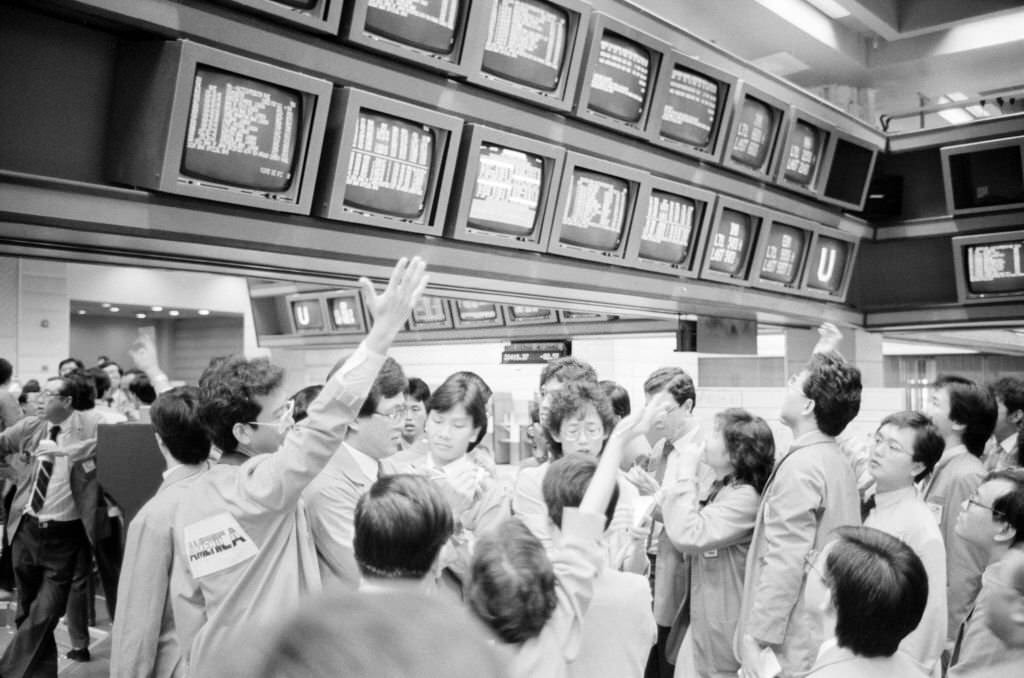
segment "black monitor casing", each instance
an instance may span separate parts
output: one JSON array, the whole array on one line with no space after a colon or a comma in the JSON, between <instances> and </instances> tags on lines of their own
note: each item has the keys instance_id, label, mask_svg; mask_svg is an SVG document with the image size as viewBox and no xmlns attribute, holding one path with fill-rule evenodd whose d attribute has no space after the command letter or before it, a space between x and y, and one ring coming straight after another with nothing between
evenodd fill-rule
<instances>
[{"instance_id":1,"label":"black monitor casing","mask_svg":"<svg viewBox=\"0 0 1024 678\"><path fill-rule=\"evenodd\" d=\"M728 283L732 285L750 286L752 275L751 271L761 233L772 217L772 211L762 206L725 196L719 196L712 220L708 223L703 239L701 265L699 275L701 279ZM739 275L733 275L711 268L711 254L713 247L713 234L722 219L724 211L728 209L751 217L751 240L746 247L746 259L740 267Z\"/></svg>"},{"instance_id":2,"label":"black monitor casing","mask_svg":"<svg viewBox=\"0 0 1024 678\"><path fill-rule=\"evenodd\" d=\"M800 194L820 199L825 175L823 168L829 164L827 155L834 147L832 142L835 132L833 126L816 117L791 106L781 141L777 146L775 165L775 180L778 185ZM789 159L789 148L799 122L812 126L818 131L819 145L817 164L807 184L795 181L786 176L786 166Z\"/></svg>"},{"instance_id":3,"label":"black monitor casing","mask_svg":"<svg viewBox=\"0 0 1024 678\"><path fill-rule=\"evenodd\" d=\"M747 176L764 181L770 180L774 176L775 162L777 158L777 147L787 123L786 119L791 104L764 92L744 81L740 81L735 89L731 120L722 151L722 165ZM773 112L773 123L766 142L769 146L764 161L760 167L756 168L732 158L732 151L742 117L745 102L749 98L755 99L767 105Z\"/></svg>"},{"instance_id":4,"label":"black monitor casing","mask_svg":"<svg viewBox=\"0 0 1024 678\"><path fill-rule=\"evenodd\" d=\"M345 0L317 0L313 7L308 9L297 9L275 0L216 0L222 4L241 7L254 12L271 16L277 21L296 25L305 29L333 36L338 34L342 13L342 8Z\"/></svg>"},{"instance_id":5,"label":"black monitor casing","mask_svg":"<svg viewBox=\"0 0 1024 678\"><path fill-rule=\"evenodd\" d=\"M878 149L839 130L835 130L825 156L826 162L821 171L819 200L853 211L862 211L866 199L878 153ZM843 150L859 155L862 161L858 166L849 161L849 157Z\"/></svg>"},{"instance_id":6,"label":"black monitor casing","mask_svg":"<svg viewBox=\"0 0 1024 678\"><path fill-rule=\"evenodd\" d=\"M807 297L840 303L845 302L859 246L859 238L836 229L820 225L816 225L814 238L812 240L805 265L800 288L797 293ZM823 259L821 252L822 247L830 240L846 243L847 255L841 281L837 288L834 292L817 289L811 286L812 278L818 274L819 267L828 265Z\"/></svg>"}]
</instances>

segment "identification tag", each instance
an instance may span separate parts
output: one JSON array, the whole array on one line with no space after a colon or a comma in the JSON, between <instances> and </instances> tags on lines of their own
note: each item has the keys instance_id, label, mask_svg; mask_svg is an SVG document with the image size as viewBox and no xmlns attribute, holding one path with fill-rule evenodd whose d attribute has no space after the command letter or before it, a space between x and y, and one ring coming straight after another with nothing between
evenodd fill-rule
<instances>
[{"instance_id":1,"label":"identification tag","mask_svg":"<svg viewBox=\"0 0 1024 678\"><path fill-rule=\"evenodd\" d=\"M226 569L250 559L258 553L258 547L240 525L235 517L227 513L222 513L186 526L184 530L184 541L190 569L193 575L197 579Z\"/></svg>"}]
</instances>

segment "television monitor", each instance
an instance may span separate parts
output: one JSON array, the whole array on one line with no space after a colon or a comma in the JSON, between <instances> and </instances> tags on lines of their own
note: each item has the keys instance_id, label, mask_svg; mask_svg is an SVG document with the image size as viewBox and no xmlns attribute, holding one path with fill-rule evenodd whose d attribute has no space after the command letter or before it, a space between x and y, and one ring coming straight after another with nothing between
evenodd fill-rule
<instances>
[{"instance_id":1,"label":"television monitor","mask_svg":"<svg viewBox=\"0 0 1024 678\"><path fill-rule=\"evenodd\" d=\"M726 151L724 161L728 167L760 179L768 178L771 171L771 163L785 114L789 106L779 99L760 91L755 90L744 82L737 87L736 107L733 115L729 145Z\"/></svg>"},{"instance_id":2,"label":"television monitor","mask_svg":"<svg viewBox=\"0 0 1024 678\"><path fill-rule=\"evenodd\" d=\"M948 210L955 215L982 213L1024 207L1024 136L1009 138L945 147L940 150Z\"/></svg>"},{"instance_id":3,"label":"television monitor","mask_svg":"<svg viewBox=\"0 0 1024 678\"><path fill-rule=\"evenodd\" d=\"M557 146L482 126L467 125L462 146L464 157L460 174L461 180L454 191L458 201L448 234L458 239L542 252L546 245L547 228L551 221L555 197L552 193L561 173L564 151Z\"/></svg>"},{"instance_id":4,"label":"television monitor","mask_svg":"<svg viewBox=\"0 0 1024 678\"><path fill-rule=\"evenodd\" d=\"M595 12L585 68L576 109L579 116L618 130L640 135L644 132L655 86L658 81L660 67L665 55L670 51L668 46L650 36Z\"/></svg>"},{"instance_id":5,"label":"television monitor","mask_svg":"<svg viewBox=\"0 0 1024 678\"><path fill-rule=\"evenodd\" d=\"M809 247L814 234L813 226L797 219L788 217L773 219L759 242L757 255L754 262L755 282L764 288L773 289L780 287L795 289L799 287L800 277Z\"/></svg>"},{"instance_id":6,"label":"television monitor","mask_svg":"<svg viewBox=\"0 0 1024 678\"><path fill-rule=\"evenodd\" d=\"M188 41L125 44L118 55L115 96L110 122L108 171L111 181L189 196L292 213L308 214L312 204L319 157L325 131L331 86L329 82Z\"/></svg>"},{"instance_id":7,"label":"television monitor","mask_svg":"<svg viewBox=\"0 0 1024 678\"><path fill-rule=\"evenodd\" d=\"M770 219L770 213L762 207L727 198L720 198L705 241L703 261L700 274L701 278L726 282L733 284L749 284L750 270L757 240L763 224L767 224Z\"/></svg>"},{"instance_id":8,"label":"television monitor","mask_svg":"<svg viewBox=\"0 0 1024 678\"><path fill-rule=\"evenodd\" d=\"M856 239L834 230L822 227L811 242L803 276L802 291L812 296L840 301L845 299L857 247Z\"/></svg>"},{"instance_id":9,"label":"television monitor","mask_svg":"<svg viewBox=\"0 0 1024 678\"><path fill-rule=\"evenodd\" d=\"M362 334L366 332L367 328L364 315L364 308L361 295L358 290L347 290L347 291L331 293L325 296L328 317L331 331L335 333Z\"/></svg>"},{"instance_id":10,"label":"television monitor","mask_svg":"<svg viewBox=\"0 0 1024 678\"><path fill-rule=\"evenodd\" d=\"M443 228L461 130L461 121L456 118L359 90L346 89L336 92L332 113L317 213L326 218L422 233L440 233Z\"/></svg>"},{"instance_id":11,"label":"television monitor","mask_svg":"<svg viewBox=\"0 0 1024 678\"><path fill-rule=\"evenodd\" d=\"M829 155L830 159L828 167L824 169L824 182L820 197L824 200L852 210L859 211L863 208L878 150L864 142L836 131Z\"/></svg>"},{"instance_id":12,"label":"television monitor","mask_svg":"<svg viewBox=\"0 0 1024 678\"><path fill-rule=\"evenodd\" d=\"M613 319L616 317L605 314L563 310L558 312L560 321L564 323L579 323L602 322Z\"/></svg>"},{"instance_id":13,"label":"television monitor","mask_svg":"<svg viewBox=\"0 0 1024 678\"><path fill-rule=\"evenodd\" d=\"M699 248L701 237L711 213L715 194L709 191L651 176L647 189L642 192L637 210L636 226L632 231L626 253L627 264L646 270L659 270L677 275L696 276L695 265L699 260Z\"/></svg>"},{"instance_id":14,"label":"television monitor","mask_svg":"<svg viewBox=\"0 0 1024 678\"><path fill-rule=\"evenodd\" d=\"M465 57L468 81L560 110L570 110L579 70L586 27L590 16L590 6L579 0L477 0L471 7Z\"/></svg>"},{"instance_id":15,"label":"television monitor","mask_svg":"<svg viewBox=\"0 0 1024 678\"><path fill-rule=\"evenodd\" d=\"M622 258L640 189L649 176L645 173L619 164L568 152L559 192L559 202L548 248L548 252L601 261Z\"/></svg>"},{"instance_id":16,"label":"television monitor","mask_svg":"<svg viewBox=\"0 0 1024 678\"><path fill-rule=\"evenodd\" d=\"M293 333L323 333L327 331L327 321L322 294L300 294L287 297L287 301L290 312Z\"/></svg>"},{"instance_id":17,"label":"television monitor","mask_svg":"<svg viewBox=\"0 0 1024 678\"><path fill-rule=\"evenodd\" d=\"M959 302L964 303L987 303L1003 301L1021 301L1024 297L1024 231L1019 230L999 233L961 236L952 238Z\"/></svg>"},{"instance_id":18,"label":"television monitor","mask_svg":"<svg viewBox=\"0 0 1024 678\"><path fill-rule=\"evenodd\" d=\"M241 7L248 10L273 17L277 20L297 25L304 28L333 36L338 34L344 0L218 0L223 4Z\"/></svg>"},{"instance_id":19,"label":"television monitor","mask_svg":"<svg viewBox=\"0 0 1024 678\"><path fill-rule=\"evenodd\" d=\"M360 46L455 75L464 75L466 71L461 61L470 0L355 0L349 4L343 38Z\"/></svg>"},{"instance_id":20,"label":"television monitor","mask_svg":"<svg viewBox=\"0 0 1024 678\"><path fill-rule=\"evenodd\" d=\"M795 111L785 140L781 145L781 158L779 164L779 179L782 186L816 194L816 184L823 157L829 141L830 135L824 124L810 121L801 113Z\"/></svg>"},{"instance_id":21,"label":"television monitor","mask_svg":"<svg viewBox=\"0 0 1024 678\"><path fill-rule=\"evenodd\" d=\"M505 320L507 325L519 325L546 324L558 322L557 313L554 309L544 308L533 306L510 305L504 307Z\"/></svg>"},{"instance_id":22,"label":"television monitor","mask_svg":"<svg viewBox=\"0 0 1024 678\"><path fill-rule=\"evenodd\" d=\"M503 315L500 308L497 304L490 302L463 300L454 300L453 305L454 324L456 328L477 327L491 327L504 325Z\"/></svg>"},{"instance_id":23,"label":"television monitor","mask_svg":"<svg viewBox=\"0 0 1024 678\"><path fill-rule=\"evenodd\" d=\"M412 309L408 325L410 330L418 331L436 329L450 329L454 327L452 316L448 300L433 296L422 296Z\"/></svg>"}]
</instances>

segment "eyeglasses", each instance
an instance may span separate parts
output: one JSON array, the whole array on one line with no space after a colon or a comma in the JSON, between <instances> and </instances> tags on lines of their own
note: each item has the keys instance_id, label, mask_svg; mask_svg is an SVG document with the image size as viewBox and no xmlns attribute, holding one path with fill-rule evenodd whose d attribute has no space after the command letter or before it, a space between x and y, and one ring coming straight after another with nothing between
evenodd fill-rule
<instances>
[{"instance_id":1,"label":"eyeglasses","mask_svg":"<svg viewBox=\"0 0 1024 678\"><path fill-rule=\"evenodd\" d=\"M382 412L376 411L372 414L386 418L392 422L397 422L402 421L405 417L408 407L404 405L400 405L387 412Z\"/></svg>"},{"instance_id":2,"label":"eyeglasses","mask_svg":"<svg viewBox=\"0 0 1024 678\"><path fill-rule=\"evenodd\" d=\"M58 392L48 391L41 391L38 397L42 400L48 400L54 398L70 397Z\"/></svg>"},{"instance_id":3,"label":"eyeglasses","mask_svg":"<svg viewBox=\"0 0 1024 678\"><path fill-rule=\"evenodd\" d=\"M967 499L967 504L976 506L985 510L990 511L994 518L998 520L1002 520L1005 518L1005 514L1001 511L995 509L991 506L983 504L976 500L973 496Z\"/></svg>"},{"instance_id":4,"label":"eyeglasses","mask_svg":"<svg viewBox=\"0 0 1024 678\"><path fill-rule=\"evenodd\" d=\"M604 428L593 426L591 427L571 427L567 428L561 432L563 439L570 441L577 441L584 438L590 440L598 440L604 437Z\"/></svg>"},{"instance_id":5,"label":"eyeglasses","mask_svg":"<svg viewBox=\"0 0 1024 678\"><path fill-rule=\"evenodd\" d=\"M912 452L907 450L896 440L889 438L887 438L877 433L873 437L876 449L882 449L889 453L900 453L907 454L912 456Z\"/></svg>"},{"instance_id":6,"label":"eyeglasses","mask_svg":"<svg viewBox=\"0 0 1024 678\"><path fill-rule=\"evenodd\" d=\"M278 411L276 415L277 419L266 421L258 421L246 422L246 424L254 427L265 426L274 427L285 433L295 426L294 415L294 400L288 400Z\"/></svg>"}]
</instances>

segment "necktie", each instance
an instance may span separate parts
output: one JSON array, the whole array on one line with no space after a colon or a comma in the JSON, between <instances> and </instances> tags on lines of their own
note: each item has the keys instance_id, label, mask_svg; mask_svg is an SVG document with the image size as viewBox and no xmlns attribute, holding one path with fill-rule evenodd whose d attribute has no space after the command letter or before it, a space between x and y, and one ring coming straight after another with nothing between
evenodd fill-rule
<instances>
[{"instance_id":1,"label":"necktie","mask_svg":"<svg viewBox=\"0 0 1024 678\"><path fill-rule=\"evenodd\" d=\"M666 440L663 446L661 453L656 459L654 468L652 470L654 476L659 483L663 483L669 457L674 450L673 442Z\"/></svg>"},{"instance_id":2,"label":"necktie","mask_svg":"<svg viewBox=\"0 0 1024 678\"><path fill-rule=\"evenodd\" d=\"M42 458L40 462L33 491L31 502L31 508L34 514L38 514L44 504L47 491L54 464L53 460L49 458ZM60 426L52 426L49 431L49 439L55 442L60 431Z\"/></svg>"}]
</instances>

